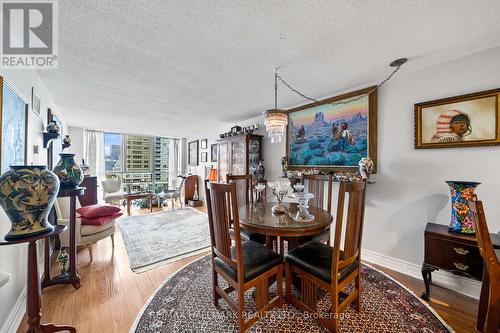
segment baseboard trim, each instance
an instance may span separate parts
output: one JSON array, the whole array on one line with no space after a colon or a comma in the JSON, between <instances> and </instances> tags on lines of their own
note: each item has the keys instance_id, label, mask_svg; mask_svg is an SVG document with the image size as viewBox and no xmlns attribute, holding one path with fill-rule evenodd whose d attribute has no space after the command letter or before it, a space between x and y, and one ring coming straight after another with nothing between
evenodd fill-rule
<instances>
[{"instance_id":1,"label":"baseboard trim","mask_svg":"<svg viewBox=\"0 0 500 333\"><path fill-rule=\"evenodd\" d=\"M1 329L0 333L15 333L20 325L26 310L26 289L24 289L18 298L5 323Z\"/></svg>"},{"instance_id":2,"label":"baseboard trim","mask_svg":"<svg viewBox=\"0 0 500 333\"><path fill-rule=\"evenodd\" d=\"M445 271L432 271L432 281L434 285L449 289L473 298L478 299L480 294L481 282L471 279L461 277ZM421 273L421 266L413 263L408 262L372 251L364 249L362 251L362 259L367 261L413 277L423 281ZM424 286L422 283L422 291L424 290Z\"/></svg>"}]
</instances>

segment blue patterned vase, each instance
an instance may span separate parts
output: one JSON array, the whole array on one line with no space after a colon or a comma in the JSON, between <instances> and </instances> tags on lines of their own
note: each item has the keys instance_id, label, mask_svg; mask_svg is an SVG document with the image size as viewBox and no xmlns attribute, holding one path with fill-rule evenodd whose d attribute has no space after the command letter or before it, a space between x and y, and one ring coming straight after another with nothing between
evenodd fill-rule
<instances>
[{"instance_id":1,"label":"blue patterned vase","mask_svg":"<svg viewBox=\"0 0 500 333\"><path fill-rule=\"evenodd\" d=\"M75 153L60 153L60 159L58 163L54 168L53 171L59 178L61 184L61 188L69 189L77 187L83 180L85 178L81 169L77 164L74 159Z\"/></svg>"},{"instance_id":2,"label":"blue patterned vase","mask_svg":"<svg viewBox=\"0 0 500 333\"><path fill-rule=\"evenodd\" d=\"M468 234L474 234L475 232L472 213L469 208L468 201L472 199L476 188L482 183L463 181L446 181L450 188L451 192L451 222L448 229L453 232Z\"/></svg>"},{"instance_id":3,"label":"blue patterned vase","mask_svg":"<svg viewBox=\"0 0 500 333\"><path fill-rule=\"evenodd\" d=\"M59 178L45 166L11 166L9 171L0 176L0 204L11 221L11 229L5 237L6 241L30 236L46 232L53 230L53 226L49 223L47 219L49 212L53 205L59 190Z\"/></svg>"}]
</instances>

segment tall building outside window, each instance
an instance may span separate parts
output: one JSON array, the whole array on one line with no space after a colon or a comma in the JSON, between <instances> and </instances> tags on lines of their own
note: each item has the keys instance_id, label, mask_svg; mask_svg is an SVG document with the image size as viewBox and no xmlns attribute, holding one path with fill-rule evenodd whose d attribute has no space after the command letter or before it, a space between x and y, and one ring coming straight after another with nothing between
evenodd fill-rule
<instances>
[{"instance_id":1,"label":"tall building outside window","mask_svg":"<svg viewBox=\"0 0 500 333\"><path fill-rule=\"evenodd\" d=\"M133 135L113 133L104 133L106 177L118 177L122 180L123 190L132 192L147 191L160 192L168 187L172 172L176 173L178 169L178 161L174 160L170 153L170 149L177 149L180 140L171 138Z\"/></svg>"}]
</instances>

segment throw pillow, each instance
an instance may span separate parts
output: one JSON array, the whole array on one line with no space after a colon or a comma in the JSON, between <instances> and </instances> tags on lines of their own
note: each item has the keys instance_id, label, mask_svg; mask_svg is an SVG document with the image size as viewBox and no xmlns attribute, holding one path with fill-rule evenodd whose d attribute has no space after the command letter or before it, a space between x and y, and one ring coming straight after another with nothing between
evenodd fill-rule
<instances>
[{"instance_id":1,"label":"throw pillow","mask_svg":"<svg viewBox=\"0 0 500 333\"><path fill-rule=\"evenodd\" d=\"M86 219L92 219L100 217L109 216L110 216L117 213L121 211L120 207L115 206L107 204L95 204L97 205L93 205L81 207L76 210L80 215L82 217Z\"/></svg>"},{"instance_id":2,"label":"throw pillow","mask_svg":"<svg viewBox=\"0 0 500 333\"><path fill-rule=\"evenodd\" d=\"M124 214L120 212L119 212L109 216L103 216L90 219L85 218L81 217L81 223L84 225L89 225L100 226L111 222Z\"/></svg>"}]
</instances>

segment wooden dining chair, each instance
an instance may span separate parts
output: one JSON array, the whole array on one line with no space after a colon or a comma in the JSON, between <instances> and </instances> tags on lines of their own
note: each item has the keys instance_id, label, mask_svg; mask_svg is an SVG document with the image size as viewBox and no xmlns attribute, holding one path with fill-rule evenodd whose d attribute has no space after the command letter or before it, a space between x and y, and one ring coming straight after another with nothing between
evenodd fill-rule
<instances>
[{"instance_id":1,"label":"wooden dining chair","mask_svg":"<svg viewBox=\"0 0 500 333\"><path fill-rule=\"evenodd\" d=\"M333 180L332 175L309 175L303 174L301 180L304 185L304 191L306 191L314 194L314 198L309 201L309 206L317 207L325 210L331 214L332 206L332 196ZM330 243L330 226L321 233L312 237L304 237L299 239L299 243L303 244L304 243L311 240L316 241L324 242L328 244ZM326 205L325 202L325 184L326 186Z\"/></svg>"},{"instance_id":2,"label":"wooden dining chair","mask_svg":"<svg viewBox=\"0 0 500 333\"><path fill-rule=\"evenodd\" d=\"M218 306L219 299L223 298L237 313L239 328L239 332L243 332L273 307L282 305L282 285L283 257L255 241L242 241L240 233L236 184L223 184L206 182L206 197L211 241L213 284L213 305ZM245 310L245 292L255 287L255 313L249 315ZM269 293L269 278L276 278L277 288L277 296L271 299ZM233 217L234 236L235 240L233 246L230 234L231 216ZM218 283L219 276L225 279L229 286L224 289ZM232 292L237 292L237 302L230 296Z\"/></svg>"},{"instance_id":3,"label":"wooden dining chair","mask_svg":"<svg viewBox=\"0 0 500 333\"><path fill-rule=\"evenodd\" d=\"M483 258L484 264L484 271L479 304L476 328L480 331L487 333L498 332L500 321L500 265L498 255L500 254L494 250L489 232L482 202L475 198L468 203L473 215L473 222L480 253Z\"/></svg>"},{"instance_id":4,"label":"wooden dining chair","mask_svg":"<svg viewBox=\"0 0 500 333\"><path fill-rule=\"evenodd\" d=\"M318 293L318 287L329 291L331 296L331 307L327 318L317 315L319 323L331 332L339 332L339 314L346 310L351 303L355 303L355 310L360 312L360 303L361 283L360 279L361 269L361 245L364 216L366 182L349 183L343 182L340 185L333 247L321 242L311 241L292 250L285 256L286 268L286 297L287 301L302 310L312 313L317 313ZM292 274L299 275L301 289L299 298L292 293ZM342 232L344 221L344 208L346 201L346 193L348 196L344 238L342 243ZM354 286L348 295L343 290L354 280Z\"/></svg>"},{"instance_id":5,"label":"wooden dining chair","mask_svg":"<svg viewBox=\"0 0 500 333\"><path fill-rule=\"evenodd\" d=\"M226 178L228 183L232 183L236 184L237 200L240 205L246 205L254 203L253 190L253 181L251 175L234 175L228 174ZM240 232L243 240L250 240L258 242L262 244L266 243L266 236L262 234L256 233L242 228Z\"/></svg>"}]
</instances>

